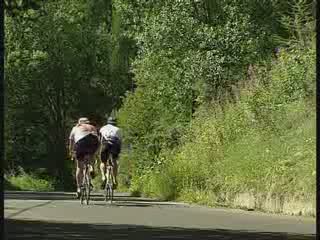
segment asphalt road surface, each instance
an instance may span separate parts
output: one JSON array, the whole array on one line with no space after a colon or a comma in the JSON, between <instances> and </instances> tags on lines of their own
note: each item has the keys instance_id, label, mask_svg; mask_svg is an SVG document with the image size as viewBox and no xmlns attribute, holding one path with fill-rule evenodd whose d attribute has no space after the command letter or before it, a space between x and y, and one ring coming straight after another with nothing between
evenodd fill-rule
<instances>
[{"instance_id":1,"label":"asphalt road surface","mask_svg":"<svg viewBox=\"0 0 320 240\"><path fill-rule=\"evenodd\" d=\"M263 213L238 210L210 208L179 203L167 202L160 202L148 199L131 197L126 194L116 194L116 201L112 204L104 202L102 195L94 195L93 200L89 205L80 205L79 201L74 199L73 193L46 193L6 192L5 197L5 233L6 239L36 240L41 239L95 240L100 239L117 239L121 240L130 239L204 239L229 240L274 239L293 240L316 239L315 234L316 223L314 218L272 215Z\"/></svg>"}]
</instances>

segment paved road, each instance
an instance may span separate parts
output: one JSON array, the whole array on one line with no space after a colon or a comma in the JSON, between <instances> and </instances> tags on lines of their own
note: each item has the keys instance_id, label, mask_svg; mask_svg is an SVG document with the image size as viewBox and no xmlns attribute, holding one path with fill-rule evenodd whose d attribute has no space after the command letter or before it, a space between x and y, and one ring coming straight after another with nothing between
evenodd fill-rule
<instances>
[{"instance_id":1,"label":"paved road","mask_svg":"<svg viewBox=\"0 0 320 240\"><path fill-rule=\"evenodd\" d=\"M159 202L141 198L134 198L124 194L118 194L115 203L111 205L104 202L101 195L95 195L89 206L81 205L78 201L73 199L73 195L69 193L14 193L5 195L5 226L7 239L23 239L27 240L50 239L84 240L105 239L188 239L214 239L218 240L235 239L243 240L258 239L285 239L294 240L315 239L315 219L311 218L272 215L260 213L226 209L216 209L177 203Z\"/></svg>"}]
</instances>

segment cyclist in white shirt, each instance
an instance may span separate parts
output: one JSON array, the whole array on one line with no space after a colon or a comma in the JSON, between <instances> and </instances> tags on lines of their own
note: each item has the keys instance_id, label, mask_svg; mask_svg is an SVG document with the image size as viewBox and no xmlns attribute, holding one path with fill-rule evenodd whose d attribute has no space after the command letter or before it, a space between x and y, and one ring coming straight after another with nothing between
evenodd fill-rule
<instances>
[{"instance_id":1,"label":"cyclist in white shirt","mask_svg":"<svg viewBox=\"0 0 320 240\"><path fill-rule=\"evenodd\" d=\"M77 192L77 197L81 196L80 195L80 191L81 185L83 181L83 173L85 164L84 160L86 156L89 156L89 160L92 160L93 156L97 151L99 147L99 139L97 130L94 126L90 124L88 118L79 118L77 126L73 127L69 137L69 152L73 155L74 152L75 154L77 166L76 172ZM94 170L90 169L90 172Z\"/></svg>"},{"instance_id":2,"label":"cyclist in white shirt","mask_svg":"<svg viewBox=\"0 0 320 240\"><path fill-rule=\"evenodd\" d=\"M116 189L118 182L117 183L118 162L118 158L121 151L121 137L120 130L116 125L116 121L112 117L108 117L107 125L103 126L100 130L101 137L100 138L101 145L100 152L100 157L101 161L100 168L102 176L102 183L101 188L104 189L106 182L106 164L109 157L109 154L112 154L113 164L114 186L115 190Z\"/></svg>"}]
</instances>

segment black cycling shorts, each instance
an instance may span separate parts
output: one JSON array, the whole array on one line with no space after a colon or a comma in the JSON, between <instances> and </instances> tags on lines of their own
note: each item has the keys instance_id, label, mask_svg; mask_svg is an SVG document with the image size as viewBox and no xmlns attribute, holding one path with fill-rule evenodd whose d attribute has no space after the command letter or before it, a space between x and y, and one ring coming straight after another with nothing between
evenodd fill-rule
<instances>
[{"instance_id":1,"label":"black cycling shorts","mask_svg":"<svg viewBox=\"0 0 320 240\"><path fill-rule=\"evenodd\" d=\"M77 160L83 160L84 156L87 155L93 155L98 149L99 145L99 141L98 137L92 134L90 134L81 139L75 144L75 148L76 156Z\"/></svg>"},{"instance_id":2,"label":"black cycling shorts","mask_svg":"<svg viewBox=\"0 0 320 240\"><path fill-rule=\"evenodd\" d=\"M117 160L119 155L121 151L121 144L120 140L115 138L116 139L112 139L111 142L107 141L104 138L102 141L101 161L105 163L108 160L109 154L112 154L112 158L115 160Z\"/></svg>"}]
</instances>

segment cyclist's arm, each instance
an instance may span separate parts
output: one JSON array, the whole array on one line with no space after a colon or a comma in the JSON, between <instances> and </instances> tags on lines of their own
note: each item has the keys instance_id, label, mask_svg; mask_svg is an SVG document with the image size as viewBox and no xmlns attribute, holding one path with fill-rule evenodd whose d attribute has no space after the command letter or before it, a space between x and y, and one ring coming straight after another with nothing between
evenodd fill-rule
<instances>
[{"instance_id":1,"label":"cyclist's arm","mask_svg":"<svg viewBox=\"0 0 320 240\"><path fill-rule=\"evenodd\" d=\"M69 139L69 154L72 156L73 153L74 143L73 139Z\"/></svg>"},{"instance_id":2,"label":"cyclist's arm","mask_svg":"<svg viewBox=\"0 0 320 240\"><path fill-rule=\"evenodd\" d=\"M73 154L74 144L74 128L73 128L70 134L69 139L69 153L72 157Z\"/></svg>"}]
</instances>

